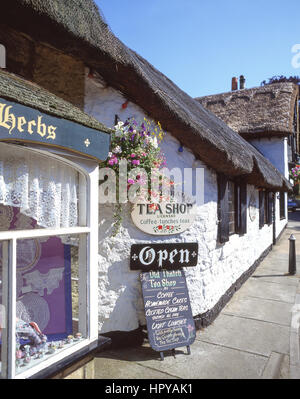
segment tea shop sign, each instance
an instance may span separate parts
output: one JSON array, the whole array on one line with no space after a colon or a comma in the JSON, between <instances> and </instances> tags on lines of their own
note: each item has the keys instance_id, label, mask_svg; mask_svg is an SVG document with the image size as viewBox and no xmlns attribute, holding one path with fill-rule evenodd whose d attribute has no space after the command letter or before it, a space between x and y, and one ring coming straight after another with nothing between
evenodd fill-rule
<instances>
[{"instance_id":1,"label":"tea shop sign","mask_svg":"<svg viewBox=\"0 0 300 399\"><path fill-rule=\"evenodd\" d=\"M0 98L0 141L11 141L25 143L33 143L41 145L57 147L81 154L98 161L102 161L106 159L109 151L110 141L110 135L104 132L61 118L49 115L32 108Z\"/></svg>"},{"instance_id":2,"label":"tea shop sign","mask_svg":"<svg viewBox=\"0 0 300 399\"><path fill-rule=\"evenodd\" d=\"M193 224L196 217L196 207L191 203L187 203L183 202L179 203L175 202L162 202L160 203L138 203L134 205L131 215L133 222L137 228L146 233L153 235L171 235L180 233L188 229Z\"/></svg>"}]
</instances>

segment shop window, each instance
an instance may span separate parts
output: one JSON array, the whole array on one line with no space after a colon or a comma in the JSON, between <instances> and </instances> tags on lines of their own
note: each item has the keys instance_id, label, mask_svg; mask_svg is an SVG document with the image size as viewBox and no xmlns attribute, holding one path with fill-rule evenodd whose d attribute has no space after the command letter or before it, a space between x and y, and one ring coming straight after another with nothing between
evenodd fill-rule
<instances>
[{"instance_id":1,"label":"shop window","mask_svg":"<svg viewBox=\"0 0 300 399\"><path fill-rule=\"evenodd\" d=\"M223 175L218 175L218 217L219 221L218 228L218 240L222 243L228 241L231 234L245 234L247 231L247 187L245 183L241 183L233 182Z\"/></svg>"},{"instance_id":2,"label":"shop window","mask_svg":"<svg viewBox=\"0 0 300 399\"><path fill-rule=\"evenodd\" d=\"M97 298L95 297L97 276L96 265L92 265L91 251L97 249L97 216L91 218L92 202L97 201L98 180L97 165L89 163L87 167L72 162L44 152L22 149L22 157L17 146L0 144L0 162L0 322L1 378L27 378L40 373L67 357L75 356L77 352L97 341ZM6 153L13 147L15 164L25 166L21 179L26 175L26 183L31 189L26 191L22 185L15 182L16 174L6 171ZM14 206L10 199L16 197L18 206ZM44 168L45 164L51 169Z\"/></svg>"}]
</instances>

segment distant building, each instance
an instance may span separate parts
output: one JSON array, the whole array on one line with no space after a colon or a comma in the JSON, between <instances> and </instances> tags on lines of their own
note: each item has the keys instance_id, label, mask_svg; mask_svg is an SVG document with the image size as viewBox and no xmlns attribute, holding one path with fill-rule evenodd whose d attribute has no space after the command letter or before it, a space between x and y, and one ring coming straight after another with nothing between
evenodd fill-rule
<instances>
[{"instance_id":1,"label":"distant building","mask_svg":"<svg viewBox=\"0 0 300 399\"><path fill-rule=\"evenodd\" d=\"M244 86L244 80L242 76L242 89L237 90L237 84L232 84L232 91L224 93L195 98L198 102L225 122L229 127L254 146L259 151L289 180L289 170L299 162L300 143L299 142L299 86L293 83L287 82L275 83L263 86L246 89ZM280 202L281 215L287 214L287 203L285 198L282 194Z\"/></svg>"},{"instance_id":2,"label":"distant building","mask_svg":"<svg viewBox=\"0 0 300 399\"><path fill-rule=\"evenodd\" d=\"M265 157L269 159L284 176L288 179L288 165L294 165L298 160L300 150L299 147L299 112L298 108L299 94L299 87L295 83L283 82L253 88L234 90L224 93L195 98L197 101L221 119L233 130L258 149Z\"/></svg>"}]
</instances>

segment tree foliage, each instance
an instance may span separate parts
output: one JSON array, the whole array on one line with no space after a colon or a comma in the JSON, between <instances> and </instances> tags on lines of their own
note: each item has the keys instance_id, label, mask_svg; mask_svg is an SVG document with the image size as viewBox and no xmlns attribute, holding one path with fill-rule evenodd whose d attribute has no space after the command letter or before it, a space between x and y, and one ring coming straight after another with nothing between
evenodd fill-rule
<instances>
[{"instance_id":1,"label":"tree foliage","mask_svg":"<svg viewBox=\"0 0 300 399\"><path fill-rule=\"evenodd\" d=\"M291 82L297 84L299 87L300 85L300 77L298 76L293 76L287 77L283 75L277 75L268 79L268 81L265 80L261 82L261 86L263 86L276 83L285 82Z\"/></svg>"}]
</instances>

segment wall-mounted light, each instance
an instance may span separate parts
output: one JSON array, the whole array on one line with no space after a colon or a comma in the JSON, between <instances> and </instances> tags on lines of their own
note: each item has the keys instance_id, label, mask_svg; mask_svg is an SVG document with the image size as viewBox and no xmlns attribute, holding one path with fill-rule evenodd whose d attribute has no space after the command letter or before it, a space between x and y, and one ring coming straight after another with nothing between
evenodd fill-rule
<instances>
[{"instance_id":1,"label":"wall-mounted light","mask_svg":"<svg viewBox=\"0 0 300 399\"><path fill-rule=\"evenodd\" d=\"M128 105L129 101L128 100L122 104L122 109L126 109Z\"/></svg>"}]
</instances>

